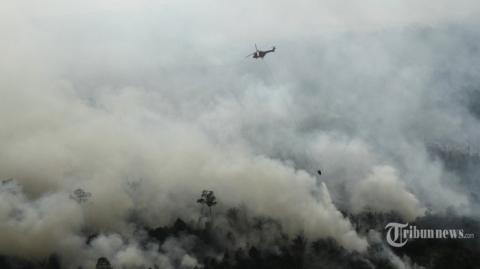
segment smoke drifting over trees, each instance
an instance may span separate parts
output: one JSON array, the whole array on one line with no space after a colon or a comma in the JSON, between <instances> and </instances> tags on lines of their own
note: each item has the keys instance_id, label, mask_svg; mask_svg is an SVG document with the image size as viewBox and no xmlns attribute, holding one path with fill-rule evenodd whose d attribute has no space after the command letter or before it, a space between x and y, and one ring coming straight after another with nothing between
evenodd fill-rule
<instances>
[{"instance_id":1,"label":"smoke drifting over trees","mask_svg":"<svg viewBox=\"0 0 480 269\"><path fill-rule=\"evenodd\" d=\"M281 268L443 268L436 255L451 248L468 257L479 256L479 243L465 241L428 246L431 252L418 252L424 243L417 241L404 250L391 250L384 241L383 228L390 221L443 225L463 225L478 235L479 218L480 88L480 5L475 1L361 1L275 1L230 3L217 1L86 1L71 3L51 0L34 3L22 0L5 3L0 11L0 52L0 268L94 268L102 256L115 268ZM201 190L213 190L217 199L214 224L207 227L198 224L202 213L196 201ZM262 61L244 60L255 42L262 47L276 45L278 49ZM458 267L473 268L475 260L466 258Z\"/></svg>"}]
</instances>

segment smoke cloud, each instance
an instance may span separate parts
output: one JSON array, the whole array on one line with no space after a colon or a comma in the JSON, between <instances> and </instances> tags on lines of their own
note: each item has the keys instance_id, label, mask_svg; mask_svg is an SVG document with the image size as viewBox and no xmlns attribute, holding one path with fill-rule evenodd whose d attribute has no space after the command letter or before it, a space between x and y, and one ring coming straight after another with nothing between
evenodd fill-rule
<instances>
[{"instance_id":1,"label":"smoke cloud","mask_svg":"<svg viewBox=\"0 0 480 269\"><path fill-rule=\"evenodd\" d=\"M279 1L228 3L217 1L86 1L74 4L51 0L40 3L21 1L6 3L0 14L0 50L3 56L0 62L0 219L0 254L29 259L41 259L53 253L59 253L66 268L93 267L98 257L105 256L117 267L132 268L156 264L163 268L193 268L201 263L188 253L193 244L189 238L168 240L161 245L143 245L144 237L134 223L155 227L171 224L178 218L195 222L200 216L199 206L195 202L203 188L214 190L218 200L219 223L227 208L242 206L253 216L264 216L278 220L289 235L304 234L308 239L330 238L349 251L366 252L371 243L366 236L358 233L344 213L393 212L410 221L429 213L443 213L450 209L467 216L478 216L477 182L463 180L463 175L451 170L427 148L432 143L479 146L480 122L474 105L478 100L480 61L478 46L480 39L478 15L480 7L476 1L392 1L388 3L344 1ZM244 59L256 42L260 49L276 45L277 51L261 60ZM93 195L83 204L68 197L79 187ZM469 177L480 176L480 170L470 167ZM86 234L99 234L87 245Z\"/></svg>"}]
</instances>

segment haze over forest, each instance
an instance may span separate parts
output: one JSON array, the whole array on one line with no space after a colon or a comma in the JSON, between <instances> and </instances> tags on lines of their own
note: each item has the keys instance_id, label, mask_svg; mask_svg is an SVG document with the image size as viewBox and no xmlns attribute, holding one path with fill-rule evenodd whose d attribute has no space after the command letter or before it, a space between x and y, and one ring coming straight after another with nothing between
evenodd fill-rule
<instances>
[{"instance_id":1,"label":"haze over forest","mask_svg":"<svg viewBox=\"0 0 480 269\"><path fill-rule=\"evenodd\" d=\"M115 268L419 268L474 268L479 265L480 195L480 2L471 0L403 1L304 0L296 1L142 0L28 1L4 1L0 10L0 217L0 268L95 268L102 256ZM385 242L384 225L393 221L435 228L464 229L477 237L471 240L409 241L410 247L395 250ZM203 190L214 191L217 204L210 206L197 202ZM244 58L255 50L254 44L265 51L276 45L276 51L261 59Z\"/></svg>"}]
</instances>

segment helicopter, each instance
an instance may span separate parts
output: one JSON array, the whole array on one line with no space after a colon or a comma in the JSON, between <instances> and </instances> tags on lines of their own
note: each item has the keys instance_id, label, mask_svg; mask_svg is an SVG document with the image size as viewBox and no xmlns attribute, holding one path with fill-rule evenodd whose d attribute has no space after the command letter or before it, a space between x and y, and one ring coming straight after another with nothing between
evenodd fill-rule
<instances>
[{"instance_id":1,"label":"helicopter","mask_svg":"<svg viewBox=\"0 0 480 269\"><path fill-rule=\"evenodd\" d=\"M265 56L267 54L271 52L275 52L276 47L274 45L271 50L262 51L257 48L256 43L255 46L256 51L246 56L245 58L247 58L251 56L256 59L261 58L262 60Z\"/></svg>"}]
</instances>

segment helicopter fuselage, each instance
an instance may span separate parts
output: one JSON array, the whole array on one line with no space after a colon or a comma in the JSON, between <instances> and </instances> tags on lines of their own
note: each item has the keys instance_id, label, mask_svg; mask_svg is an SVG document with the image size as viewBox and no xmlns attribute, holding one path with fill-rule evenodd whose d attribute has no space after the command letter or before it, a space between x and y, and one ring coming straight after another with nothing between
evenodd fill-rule
<instances>
[{"instance_id":1,"label":"helicopter fuselage","mask_svg":"<svg viewBox=\"0 0 480 269\"><path fill-rule=\"evenodd\" d=\"M268 52L262 51L257 51L257 52L253 54L253 58L263 58L267 53Z\"/></svg>"},{"instance_id":2,"label":"helicopter fuselage","mask_svg":"<svg viewBox=\"0 0 480 269\"><path fill-rule=\"evenodd\" d=\"M262 60L265 56L267 54L271 52L274 52L275 51L275 47L274 47L270 50L262 51L257 49L257 51L251 54L252 56L252 58L259 59L257 58L262 58Z\"/></svg>"}]
</instances>

